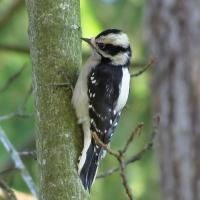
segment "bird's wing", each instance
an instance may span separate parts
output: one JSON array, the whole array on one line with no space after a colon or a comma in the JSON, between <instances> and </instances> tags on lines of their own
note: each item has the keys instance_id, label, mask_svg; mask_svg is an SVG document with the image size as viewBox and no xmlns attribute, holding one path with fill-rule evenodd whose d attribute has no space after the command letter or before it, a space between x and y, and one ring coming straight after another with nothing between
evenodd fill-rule
<instances>
[{"instance_id":1,"label":"bird's wing","mask_svg":"<svg viewBox=\"0 0 200 200\"><path fill-rule=\"evenodd\" d=\"M93 69L88 76L88 89L89 107L90 127L91 133L95 132L101 140L103 142L107 145L110 141L113 133L119 119L120 113L115 111L114 109L116 105L119 95L120 91L120 87L119 83L121 82L122 76L122 70L116 67L106 66L101 64ZM84 156L84 163L80 171L80 176L83 184L85 188L90 190L90 188L95 178L100 160L102 159L105 151L101 146L97 144L93 137L92 139L91 137L90 144Z\"/></svg>"},{"instance_id":2,"label":"bird's wing","mask_svg":"<svg viewBox=\"0 0 200 200\"><path fill-rule=\"evenodd\" d=\"M120 91L120 84L122 77L122 71L116 67L102 65L92 70L88 77L88 85L89 109L90 123L91 131L96 132L100 139L107 145L110 141L111 137L118 122L120 114L118 111L118 113L114 110Z\"/></svg>"}]
</instances>

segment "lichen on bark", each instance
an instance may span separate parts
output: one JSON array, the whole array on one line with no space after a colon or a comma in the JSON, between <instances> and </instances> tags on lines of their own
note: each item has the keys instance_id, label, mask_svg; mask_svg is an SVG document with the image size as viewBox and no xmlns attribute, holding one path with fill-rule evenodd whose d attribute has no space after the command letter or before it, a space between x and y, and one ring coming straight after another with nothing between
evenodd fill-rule
<instances>
[{"instance_id":1,"label":"lichen on bark","mask_svg":"<svg viewBox=\"0 0 200 200\"><path fill-rule=\"evenodd\" d=\"M54 87L53 83L69 82L74 83L77 75L77 70L81 63L81 50L80 37L81 33L80 24L80 9L79 0L47 0L27 0L27 4L29 19L29 32L31 56L32 61L33 87L35 103L37 156L39 168L39 176L40 200L83 200L88 199L88 194L84 191L77 173L77 168L76 164L82 146L80 129L77 124L73 109L71 105L71 97L72 93L69 88L60 87Z\"/></svg>"}]
</instances>

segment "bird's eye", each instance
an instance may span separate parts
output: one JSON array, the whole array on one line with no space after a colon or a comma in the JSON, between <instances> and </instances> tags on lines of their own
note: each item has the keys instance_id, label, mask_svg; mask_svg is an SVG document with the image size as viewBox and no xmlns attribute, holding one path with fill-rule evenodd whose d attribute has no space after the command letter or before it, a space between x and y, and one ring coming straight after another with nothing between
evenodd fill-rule
<instances>
[{"instance_id":1,"label":"bird's eye","mask_svg":"<svg viewBox=\"0 0 200 200\"><path fill-rule=\"evenodd\" d=\"M105 44L103 43L98 43L98 47L102 50L106 49L105 48Z\"/></svg>"}]
</instances>

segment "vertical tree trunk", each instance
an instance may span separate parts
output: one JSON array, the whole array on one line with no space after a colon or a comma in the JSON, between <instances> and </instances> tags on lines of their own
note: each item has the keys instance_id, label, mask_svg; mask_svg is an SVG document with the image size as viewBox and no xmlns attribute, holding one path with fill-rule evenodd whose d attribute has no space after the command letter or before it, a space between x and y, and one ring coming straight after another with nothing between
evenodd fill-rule
<instances>
[{"instance_id":1,"label":"vertical tree trunk","mask_svg":"<svg viewBox=\"0 0 200 200\"><path fill-rule=\"evenodd\" d=\"M80 26L80 15L79 0L27 0L27 5L29 17L29 32L33 70L33 83L36 113L37 135L37 149L39 168L40 200L80 200L87 199L87 194L85 193L78 177L76 164L80 153L81 135L80 131L77 126L75 116L71 104L71 92L68 88L51 86L52 84L66 82L66 76L71 83L76 77L77 68L81 63Z\"/></svg>"},{"instance_id":2,"label":"vertical tree trunk","mask_svg":"<svg viewBox=\"0 0 200 200\"><path fill-rule=\"evenodd\" d=\"M200 150L200 35L200 16L199 11L200 5L200 1L194 0L187 1L183 0L151 0L147 2L146 18L148 26L147 31L149 38L149 45L151 49L151 54L157 56L157 64L154 69L153 76L154 81L153 90L154 105L155 109L161 113L161 123L159 139L159 155L161 167L161 180L164 197L165 200L196 200L200 199L200 160L199 156Z\"/></svg>"}]
</instances>

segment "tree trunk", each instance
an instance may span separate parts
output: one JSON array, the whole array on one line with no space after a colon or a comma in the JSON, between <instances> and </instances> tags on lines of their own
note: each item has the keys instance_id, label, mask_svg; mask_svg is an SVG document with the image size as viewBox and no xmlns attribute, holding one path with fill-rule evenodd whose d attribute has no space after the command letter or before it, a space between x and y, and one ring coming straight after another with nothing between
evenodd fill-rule
<instances>
[{"instance_id":1,"label":"tree trunk","mask_svg":"<svg viewBox=\"0 0 200 200\"><path fill-rule=\"evenodd\" d=\"M77 162L81 147L82 140L80 131L76 124L76 120L73 109L71 105L71 94L70 87L56 87L52 84L67 82L66 81L72 82L76 79L77 69L81 65L80 22L80 9L78 0L27 0L27 5L29 17L29 33L31 50L31 54L33 70L33 85L36 111L37 151L39 171L40 200L80 200L87 199L88 194L84 191L77 173Z\"/></svg>"},{"instance_id":2,"label":"tree trunk","mask_svg":"<svg viewBox=\"0 0 200 200\"><path fill-rule=\"evenodd\" d=\"M200 199L200 160L199 156L200 150L200 35L200 16L199 11L200 5L200 1L196 0L184 1L186 0L151 0L147 2L146 19L148 28L146 29L149 43L151 50L151 55L157 56L157 63L154 68L153 77L153 90L154 108L161 113L161 119L158 151L161 169L161 185L163 192L163 200L196 200Z\"/></svg>"}]
</instances>

